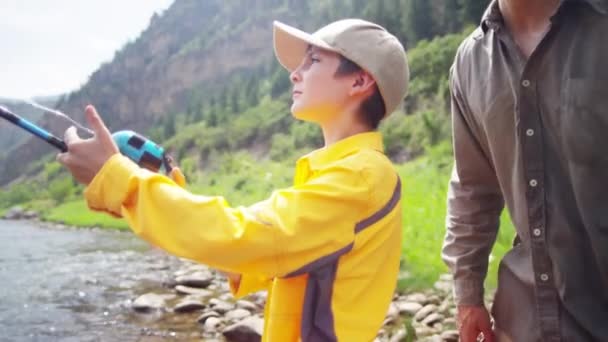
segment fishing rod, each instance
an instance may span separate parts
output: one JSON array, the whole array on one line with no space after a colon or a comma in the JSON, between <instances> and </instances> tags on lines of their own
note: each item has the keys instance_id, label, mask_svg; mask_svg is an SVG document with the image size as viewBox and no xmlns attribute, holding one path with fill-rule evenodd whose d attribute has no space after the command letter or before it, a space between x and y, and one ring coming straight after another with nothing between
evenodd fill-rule
<instances>
[{"instance_id":1,"label":"fishing rod","mask_svg":"<svg viewBox=\"0 0 608 342\"><path fill-rule=\"evenodd\" d=\"M128 157L140 166L157 173L162 167L180 187L185 185L185 178L179 167L175 166L172 158L166 152L163 148L147 138L135 132L128 130L121 130L112 134L112 138L119 148L120 153ZM0 106L0 117L27 131L37 137L45 141L62 152L67 152L68 148L64 141L37 125L12 112L5 107ZM92 134L92 131L79 124L80 128ZM58 110L51 113L58 115ZM45 107L39 106L45 110L50 111ZM67 115L61 113L62 117Z\"/></svg>"},{"instance_id":2,"label":"fishing rod","mask_svg":"<svg viewBox=\"0 0 608 342\"><path fill-rule=\"evenodd\" d=\"M13 113L6 108L0 105L0 116L4 119L29 132L35 136L45 141L51 145L58 149L62 152L67 152L67 146L64 141L37 125L23 118L18 115Z\"/></svg>"}]
</instances>

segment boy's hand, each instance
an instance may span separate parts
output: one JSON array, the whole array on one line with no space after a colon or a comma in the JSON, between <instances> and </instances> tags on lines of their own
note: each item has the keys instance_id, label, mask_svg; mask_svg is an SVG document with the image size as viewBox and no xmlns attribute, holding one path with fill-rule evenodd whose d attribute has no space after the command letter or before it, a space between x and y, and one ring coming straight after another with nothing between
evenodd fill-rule
<instances>
[{"instance_id":1,"label":"boy's hand","mask_svg":"<svg viewBox=\"0 0 608 342\"><path fill-rule=\"evenodd\" d=\"M67 152L58 154L57 159L60 163L66 166L76 180L83 184L88 185L110 157L119 152L119 150L112 138L111 134L98 114L93 106L89 105L85 110L86 117L90 127L94 133L94 137L87 139L81 139L78 135L74 126L67 129L64 135L64 140L68 148Z\"/></svg>"},{"instance_id":2,"label":"boy's hand","mask_svg":"<svg viewBox=\"0 0 608 342\"><path fill-rule=\"evenodd\" d=\"M478 341L479 334L482 333L484 337L483 342L494 342L494 336L489 314L487 310L484 306L465 306L463 305L458 307L458 323L460 336L460 340L464 342L474 342Z\"/></svg>"}]
</instances>

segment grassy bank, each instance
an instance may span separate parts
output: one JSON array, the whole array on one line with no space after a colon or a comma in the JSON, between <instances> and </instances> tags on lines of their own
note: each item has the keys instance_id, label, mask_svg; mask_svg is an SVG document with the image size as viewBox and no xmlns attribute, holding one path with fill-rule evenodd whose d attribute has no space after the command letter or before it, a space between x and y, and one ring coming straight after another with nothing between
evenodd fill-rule
<instances>
[{"instance_id":1,"label":"grassy bank","mask_svg":"<svg viewBox=\"0 0 608 342\"><path fill-rule=\"evenodd\" d=\"M446 193L451 163L449 147L444 144L429 151L426 156L397 167L403 183L403 269L408 276L401 281L400 287L411 289L425 288L432 285L439 275L448 271L440 256L442 243L445 233ZM188 176L191 183L188 189L195 193L209 195L224 195L232 206L251 204L268 196L273 188L288 186L292 180L293 166L277 162L256 162L247 154L236 153L232 155L228 155L217 161L220 168L203 173L191 172ZM40 211L45 220L64 223L68 225L90 227L94 226L118 229L129 229L125 222L105 214L89 211L80 195L74 195L70 200L63 204L56 206L47 201L32 201L24 206ZM499 236L491 257L490 268L487 284L488 288L494 288L496 283L496 273L498 261L511 245L514 229L505 215Z\"/></svg>"},{"instance_id":2,"label":"grassy bank","mask_svg":"<svg viewBox=\"0 0 608 342\"><path fill-rule=\"evenodd\" d=\"M114 229L128 230L129 228L124 220L115 218L107 214L95 212L89 210L84 200L77 200L65 203L51 209L42 215L45 220L56 222L61 222L67 225L81 227L98 227Z\"/></svg>"},{"instance_id":3,"label":"grassy bank","mask_svg":"<svg viewBox=\"0 0 608 342\"><path fill-rule=\"evenodd\" d=\"M400 287L410 289L425 288L432 284L440 274L448 271L440 256L445 232L445 221L447 198L447 188L451 166L450 160L444 157L442 152L437 156L425 157L398 167L403 184L402 206L403 210L403 269L411 275L400 282ZM499 235L490 258L490 265L486 284L487 288L495 288L498 263L506 251L510 249L514 233L512 224L506 212L502 217Z\"/></svg>"}]
</instances>

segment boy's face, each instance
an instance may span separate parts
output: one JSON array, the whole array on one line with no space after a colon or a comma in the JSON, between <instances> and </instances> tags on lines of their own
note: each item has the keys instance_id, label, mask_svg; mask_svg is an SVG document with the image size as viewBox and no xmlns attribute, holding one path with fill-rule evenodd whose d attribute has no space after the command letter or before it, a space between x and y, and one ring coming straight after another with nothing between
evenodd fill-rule
<instances>
[{"instance_id":1,"label":"boy's face","mask_svg":"<svg viewBox=\"0 0 608 342\"><path fill-rule=\"evenodd\" d=\"M308 50L306 55L298 67L291 73L290 78L293 84L291 112L296 118L321 124L330 120L344 109L352 99L350 95L351 88L354 81L353 77L346 76L336 77L335 74L340 63L340 58L338 54L312 46Z\"/></svg>"}]
</instances>

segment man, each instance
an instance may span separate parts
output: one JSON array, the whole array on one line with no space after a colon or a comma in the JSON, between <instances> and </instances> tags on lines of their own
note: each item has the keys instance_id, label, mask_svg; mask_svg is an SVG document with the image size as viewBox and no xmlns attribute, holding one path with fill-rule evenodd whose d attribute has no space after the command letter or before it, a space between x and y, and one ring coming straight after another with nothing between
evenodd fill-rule
<instances>
[{"instance_id":1,"label":"man","mask_svg":"<svg viewBox=\"0 0 608 342\"><path fill-rule=\"evenodd\" d=\"M317 123L323 131L325 147L304 156L297 163L293 187L276 191L266 200L247 207L231 208L222 197L197 196L186 191L164 176L146 171L119 154L109 133L92 107L86 108L87 117L95 132L95 138L81 141L72 128L65 133L68 152L57 156L81 183L88 184L85 195L90 208L125 217L136 234L171 253L200 262L230 273L232 290L238 297L263 288L269 291L265 312L264 341L369 341L374 339L384 319L396 285L401 246L400 184L396 171L382 151L382 137L376 130L380 120L397 108L405 95L408 82L408 69L404 49L397 39L380 26L361 20L350 19L332 23L312 35L280 23L274 25L274 41L277 58L291 73L293 88L292 114L297 118Z\"/></svg>"},{"instance_id":2,"label":"man","mask_svg":"<svg viewBox=\"0 0 608 342\"><path fill-rule=\"evenodd\" d=\"M442 256L454 274L461 337L464 342L474 341L481 332L486 340L515 341L608 341L608 176L608 69L605 64L608 59L608 1L602 0L494 0L488 8L479 27L459 48L451 74L452 106L455 164L449 192L448 227ZM498 277L498 287L492 310L495 337L483 300L483 282L486 275L489 254L495 239L504 202L509 211L517 231L517 238L513 248L502 260Z\"/></svg>"}]
</instances>

